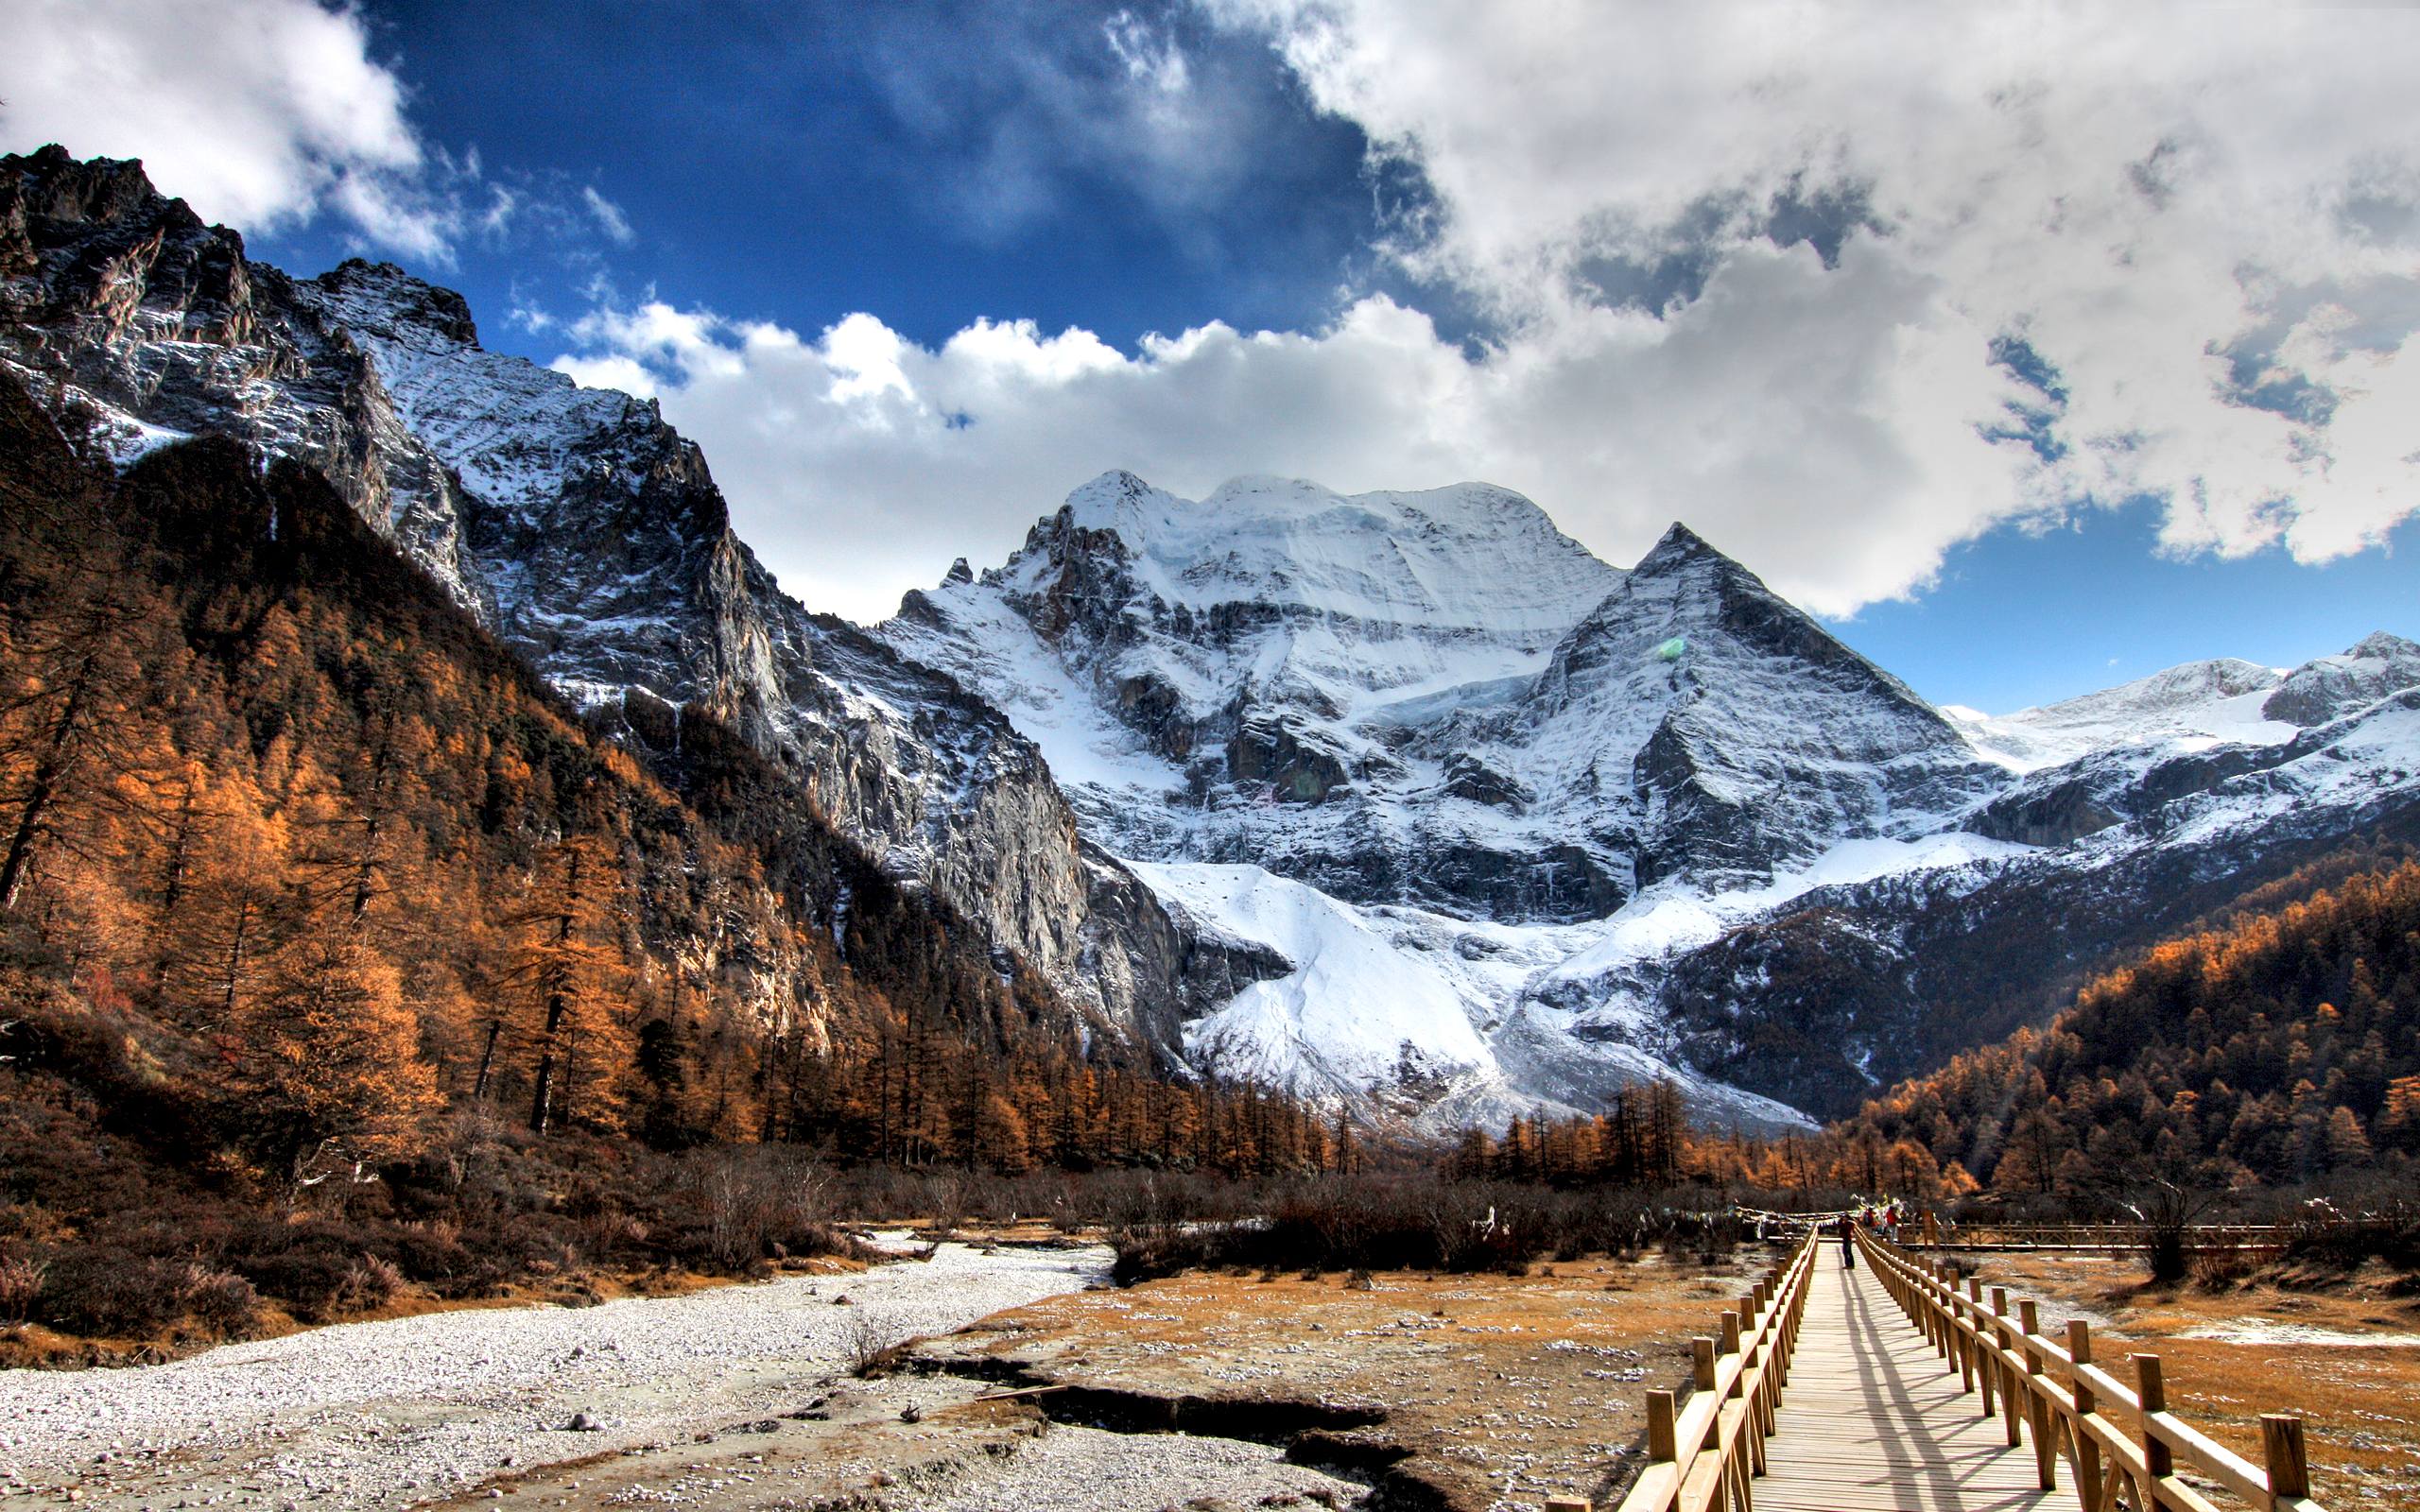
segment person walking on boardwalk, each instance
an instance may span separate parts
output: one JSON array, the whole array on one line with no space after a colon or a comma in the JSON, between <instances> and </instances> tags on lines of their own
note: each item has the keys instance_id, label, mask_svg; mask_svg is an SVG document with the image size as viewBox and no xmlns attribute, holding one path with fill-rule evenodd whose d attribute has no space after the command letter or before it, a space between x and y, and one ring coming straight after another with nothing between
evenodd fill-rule
<instances>
[{"instance_id":1,"label":"person walking on boardwalk","mask_svg":"<svg viewBox=\"0 0 2420 1512\"><path fill-rule=\"evenodd\" d=\"M1844 1214L1839 1223L1841 1250L1842 1265L1844 1269L1854 1269L1855 1263L1854 1234L1853 1219Z\"/></svg>"}]
</instances>

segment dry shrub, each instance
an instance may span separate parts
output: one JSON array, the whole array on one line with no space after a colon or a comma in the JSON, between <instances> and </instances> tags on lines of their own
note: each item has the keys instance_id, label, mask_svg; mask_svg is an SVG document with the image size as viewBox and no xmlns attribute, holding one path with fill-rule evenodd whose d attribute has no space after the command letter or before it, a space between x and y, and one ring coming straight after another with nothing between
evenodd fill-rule
<instances>
[{"instance_id":1,"label":"dry shrub","mask_svg":"<svg viewBox=\"0 0 2420 1512\"><path fill-rule=\"evenodd\" d=\"M21 1324L30 1318L43 1289L48 1267L43 1262L28 1257L0 1260L0 1319Z\"/></svg>"},{"instance_id":2,"label":"dry shrub","mask_svg":"<svg viewBox=\"0 0 2420 1512\"><path fill-rule=\"evenodd\" d=\"M356 1312L375 1310L390 1300L403 1282L402 1273L396 1265L378 1255L364 1253L347 1271L337 1299L337 1305L340 1310Z\"/></svg>"},{"instance_id":3,"label":"dry shrub","mask_svg":"<svg viewBox=\"0 0 2420 1512\"><path fill-rule=\"evenodd\" d=\"M2200 1289L2215 1293L2233 1290L2252 1275L2255 1268L2253 1263L2240 1251L2220 1248L2209 1248L2198 1252L2192 1261L2191 1271L2192 1281Z\"/></svg>"},{"instance_id":4,"label":"dry shrub","mask_svg":"<svg viewBox=\"0 0 2420 1512\"><path fill-rule=\"evenodd\" d=\"M904 1339L866 1310L858 1309L850 1314L843 1326L841 1344L854 1375L863 1378L886 1374L896 1366L904 1351Z\"/></svg>"},{"instance_id":5,"label":"dry shrub","mask_svg":"<svg viewBox=\"0 0 2420 1512\"><path fill-rule=\"evenodd\" d=\"M721 1270L759 1268L766 1260L786 1255L844 1252L851 1247L831 1224L830 1179L822 1168L803 1152L775 1145L696 1152L686 1162L698 1211L703 1217L701 1239L705 1256Z\"/></svg>"},{"instance_id":6,"label":"dry shrub","mask_svg":"<svg viewBox=\"0 0 2420 1512\"><path fill-rule=\"evenodd\" d=\"M240 1276L193 1263L187 1265L179 1288L183 1307L196 1323L220 1337L238 1338L249 1335L258 1324L260 1298L251 1284Z\"/></svg>"},{"instance_id":7,"label":"dry shrub","mask_svg":"<svg viewBox=\"0 0 2420 1512\"><path fill-rule=\"evenodd\" d=\"M95 1246L78 1246L59 1252L48 1265L34 1310L34 1319L62 1331L96 1338L142 1338L161 1333L186 1311L182 1291L185 1265Z\"/></svg>"}]
</instances>

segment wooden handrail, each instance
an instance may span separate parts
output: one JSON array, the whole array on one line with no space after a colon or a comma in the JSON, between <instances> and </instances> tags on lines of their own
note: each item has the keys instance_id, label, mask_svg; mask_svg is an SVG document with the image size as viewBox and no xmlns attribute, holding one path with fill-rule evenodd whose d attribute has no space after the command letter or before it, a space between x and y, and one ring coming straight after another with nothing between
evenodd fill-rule
<instances>
[{"instance_id":1,"label":"wooden handrail","mask_svg":"<svg viewBox=\"0 0 2420 1512\"><path fill-rule=\"evenodd\" d=\"M1720 1313L1718 1335L1693 1338L1693 1388L1684 1405L1672 1391L1648 1393L1648 1463L1619 1506L1619 1512L1750 1512L1750 1480L1766 1472L1765 1439L1772 1435L1806 1302L1818 1246L1812 1232L1732 1307Z\"/></svg>"},{"instance_id":2,"label":"wooden handrail","mask_svg":"<svg viewBox=\"0 0 2420 1512\"><path fill-rule=\"evenodd\" d=\"M2097 1223L2035 1224L1978 1221L1952 1233L1902 1241L1910 1249L2026 1250L2032 1249L2095 1251L2132 1250L2151 1247L2156 1226L2138 1221ZM2237 1249L2268 1250L2282 1248L2296 1237L2314 1229L2351 1227L2347 1222L2325 1225L2204 1224L2187 1226L2184 1230L2183 1246L2191 1251Z\"/></svg>"},{"instance_id":3,"label":"wooden handrail","mask_svg":"<svg viewBox=\"0 0 2420 1512\"><path fill-rule=\"evenodd\" d=\"M1900 1308L1961 1373L1967 1390L1981 1389L1983 1414L2004 1416L2009 1445L2018 1445L2021 1426L2033 1432L2039 1486L2052 1488L2054 1457L2066 1456L2083 1512L2101 1512L2124 1490L2132 1506L2215 1512L2213 1505L2175 1474L2178 1465L2189 1466L2263 1512L2325 1512L2310 1496L2300 1416L2264 1415L2264 1465L2254 1465L2166 1409L2160 1357L2147 1352L2132 1355L2135 1382L2129 1386L2092 1362L2090 1330L2083 1320L2070 1320L2064 1346L2036 1332L2037 1306L2026 1298L2012 1319L2004 1288L1995 1288L1987 1309L1980 1283L1970 1279L1962 1297L1942 1264L1911 1256L1897 1246L1860 1230L1856 1239L1876 1276Z\"/></svg>"}]
</instances>

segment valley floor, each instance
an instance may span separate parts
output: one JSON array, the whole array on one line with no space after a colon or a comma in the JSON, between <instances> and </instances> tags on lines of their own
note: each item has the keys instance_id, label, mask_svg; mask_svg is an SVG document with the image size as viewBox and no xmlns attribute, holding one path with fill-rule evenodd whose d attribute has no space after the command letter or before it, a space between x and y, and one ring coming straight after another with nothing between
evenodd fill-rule
<instances>
[{"instance_id":1,"label":"valley floor","mask_svg":"<svg viewBox=\"0 0 2420 1512\"><path fill-rule=\"evenodd\" d=\"M1054 1244L1035 1227L1004 1244L945 1244L927 1260L584 1308L481 1309L350 1325L222 1348L165 1366L121 1370L0 1372L0 1506L137 1508L677 1507L742 1512L849 1506L914 1512L1146 1512L1356 1505L1379 1484L1391 1503L1479 1512L1574 1494L1613 1505L1639 1465L1645 1392L1686 1378L1686 1346L1758 1272L1760 1250L1709 1264L1685 1254L1541 1264L1528 1277L1197 1272L1111 1290L1104 1246ZM2172 1404L2240 1448L2255 1447L2258 1413L2290 1404L2308 1413L2312 1458L2327 1505L2420 1506L2420 1308L2388 1277L2260 1273L2174 1289L2143 1289L2136 1262L2076 1256L1990 1256L1985 1279L2043 1298L2053 1329L2072 1314L2092 1320L2105 1359L2151 1347L2166 1356ZM851 1369L862 1352L922 1335L894 1372L860 1380Z\"/></svg>"},{"instance_id":2,"label":"valley floor","mask_svg":"<svg viewBox=\"0 0 2420 1512\"><path fill-rule=\"evenodd\" d=\"M41 1507L699 1507L717 1512L852 1504L921 1512L1114 1512L1356 1504L1383 1478L1411 1504L1477 1510L1573 1493L1606 1499L1637 1460L1644 1390L1685 1376L1685 1347L1746 1283L1754 1263L1597 1260L1540 1266L1531 1277L1472 1276L1191 1274L1109 1290L1105 1248L1043 1246L1038 1228L1022 1244L942 1246L930 1260L584 1308L480 1309L337 1327L212 1350L169 1365L118 1370L0 1372L0 1505ZM850 1367L868 1346L927 1335L895 1374L859 1380ZM1174 1432L1135 1432L1189 1398L1224 1416Z\"/></svg>"},{"instance_id":3,"label":"valley floor","mask_svg":"<svg viewBox=\"0 0 2420 1512\"><path fill-rule=\"evenodd\" d=\"M1717 1316L1761 1275L1767 1252L1743 1246L1736 1257L1708 1264L1687 1255L1543 1263L1526 1277L1378 1272L1362 1290L1348 1274L1188 1273L1123 1290L1058 1296L994 1317L924 1351L946 1362L985 1361L1099 1393L1105 1414L1192 1399L1257 1404L1260 1432L1304 1431L1290 1453L1380 1482L1387 1504L1477 1512L1535 1508L1550 1496L1582 1497L1610 1507L1643 1462L1646 1392L1686 1381L1690 1336L1717 1332ZM1321 1420L1359 1411L1384 1419L1362 1426L1321 1427ZM1171 1487L1165 1505L1184 1506L1191 1492Z\"/></svg>"}]
</instances>

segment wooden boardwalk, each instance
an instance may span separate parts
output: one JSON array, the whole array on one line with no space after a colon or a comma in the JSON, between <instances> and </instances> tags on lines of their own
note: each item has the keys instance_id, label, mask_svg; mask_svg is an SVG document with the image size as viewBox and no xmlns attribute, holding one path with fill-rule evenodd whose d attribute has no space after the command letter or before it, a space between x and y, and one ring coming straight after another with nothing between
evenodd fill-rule
<instances>
[{"instance_id":1,"label":"wooden boardwalk","mask_svg":"<svg viewBox=\"0 0 2420 1512\"><path fill-rule=\"evenodd\" d=\"M2039 1490L2032 1448L2008 1449L2000 1418L1982 1417L1980 1394L1962 1393L1959 1371L1941 1357L1864 1265L1846 1273L1839 1266L1838 1245L1826 1243L1819 1264L1772 1437L1765 1445L1770 1472L1752 1485L1757 1512L2011 1512L2076 1502L2062 1463L2058 1491Z\"/></svg>"}]
</instances>

